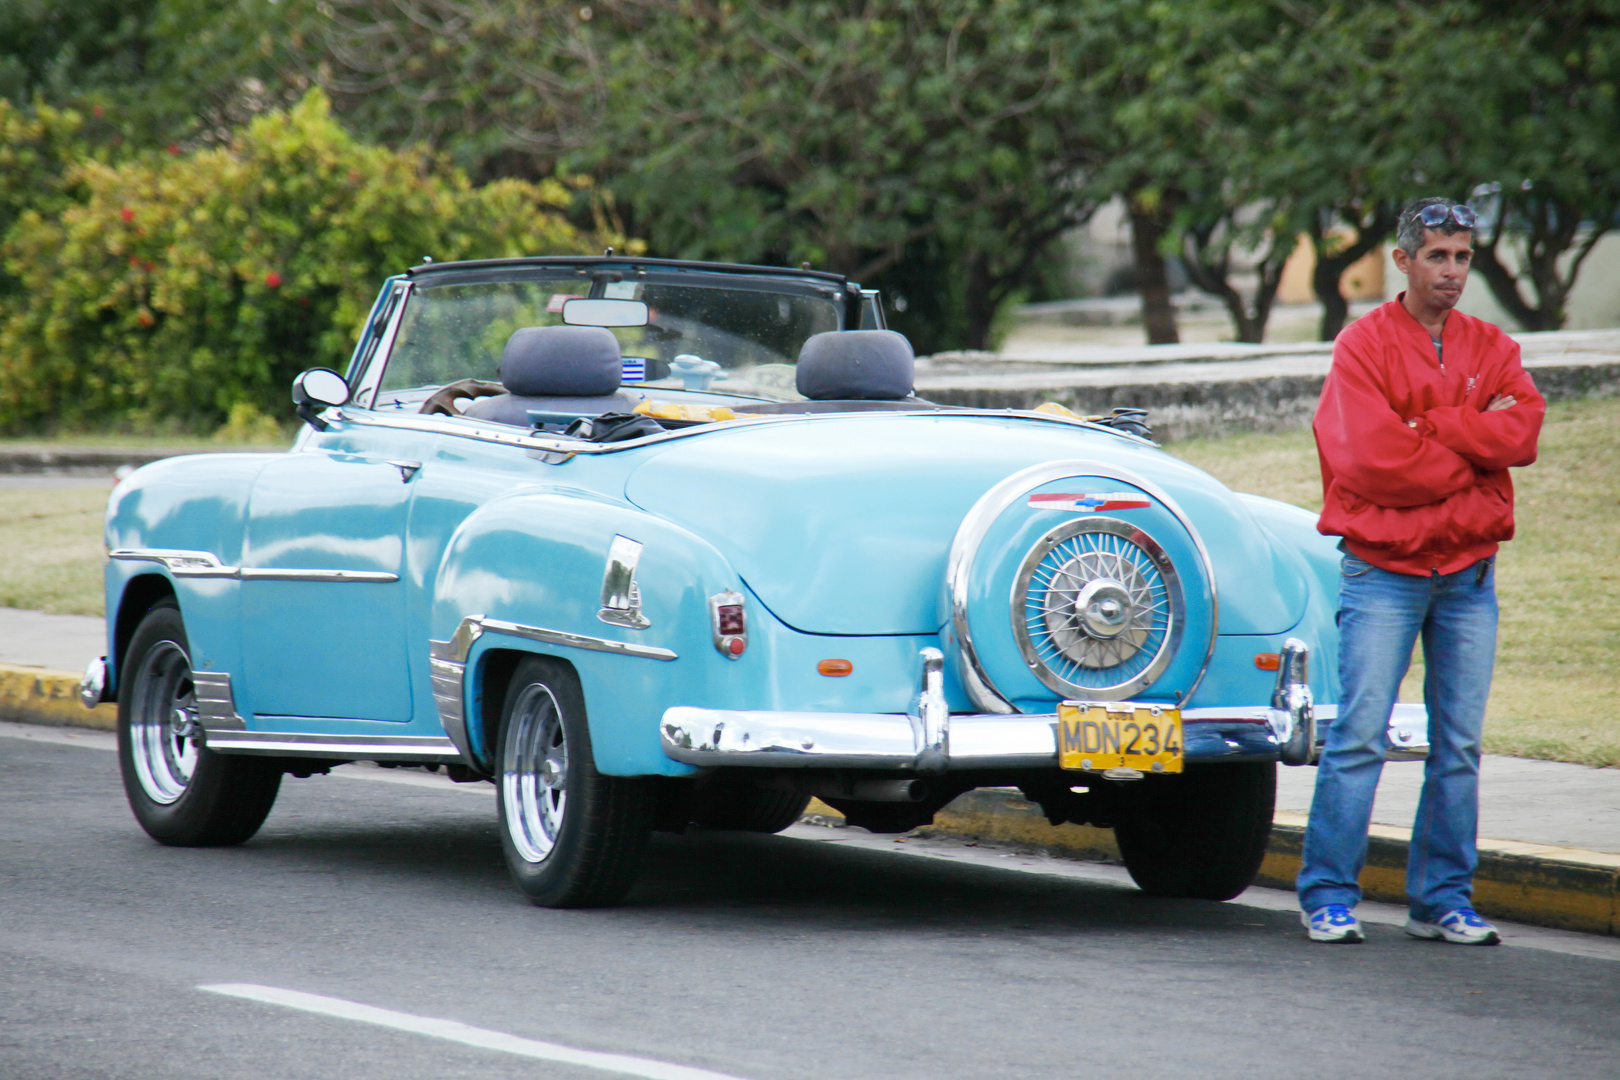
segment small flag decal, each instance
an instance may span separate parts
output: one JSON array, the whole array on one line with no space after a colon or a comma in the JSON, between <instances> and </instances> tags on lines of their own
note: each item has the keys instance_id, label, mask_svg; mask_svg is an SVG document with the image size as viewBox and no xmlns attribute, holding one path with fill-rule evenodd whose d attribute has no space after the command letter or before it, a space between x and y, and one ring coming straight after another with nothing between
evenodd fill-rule
<instances>
[{"instance_id":1,"label":"small flag decal","mask_svg":"<svg viewBox=\"0 0 1620 1080\"><path fill-rule=\"evenodd\" d=\"M1141 508L1146 508L1152 505L1150 500L1134 492L1112 492L1092 494L1076 494L1058 493L1029 495L1027 502L1028 506L1035 509L1083 512L1108 511Z\"/></svg>"},{"instance_id":2,"label":"small flag decal","mask_svg":"<svg viewBox=\"0 0 1620 1080\"><path fill-rule=\"evenodd\" d=\"M626 384L638 384L645 382L645 359L638 357L623 357L621 383Z\"/></svg>"}]
</instances>

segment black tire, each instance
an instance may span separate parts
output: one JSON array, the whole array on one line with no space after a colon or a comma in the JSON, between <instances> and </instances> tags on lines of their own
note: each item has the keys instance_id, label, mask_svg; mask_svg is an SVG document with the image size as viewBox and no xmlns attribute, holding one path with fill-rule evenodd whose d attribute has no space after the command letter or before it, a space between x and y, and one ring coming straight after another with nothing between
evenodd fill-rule
<instances>
[{"instance_id":1,"label":"black tire","mask_svg":"<svg viewBox=\"0 0 1620 1080\"><path fill-rule=\"evenodd\" d=\"M1142 890L1157 896L1226 900L1238 895L1254 881L1266 851L1274 811L1276 778L1274 762L1192 766L1182 776L1142 781L1160 785L1157 790L1146 791L1139 807L1115 825L1116 838L1129 873Z\"/></svg>"},{"instance_id":2,"label":"black tire","mask_svg":"<svg viewBox=\"0 0 1620 1080\"><path fill-rule=\"evenodd\" d=\"M549 658L531 657L517 665L503 703L497 782L501 841L508 868L517 887L536 905L557 908L605 906L621 901L632 885L651 834L657 804L656 789L648 779L604 776L595 769L583 695L576 675L568 665Z\"/></svg>"},{"instance_id":3,"label":"black tire","mask_svg":"<svg viewBox=\"0 0 1620 1080\"><path fill-rule=\"evenodd\" d=\"M220 755L207 749L197 721L188 642L180 612L171 600L155 605L138 625L124 659L120 680L117 735L120 766L127 798L139 824L153 839L170 846L223 846L244 843L259 830L275 802L282 776L279 763L250 757Z\"/></svg>"},{"instance_id":4,"label":"black tire","mask_svg":"<svg viewBox=\"0 0 1620 1080\"><path fill-rule=\"evenodd\" d=\"M733 778L718 778L701 793L693 819L694 823L704 829L753 832L775 834L796 823L809 803L810 796L790 790L780 790Z\"/></svg>"}]
</instances>

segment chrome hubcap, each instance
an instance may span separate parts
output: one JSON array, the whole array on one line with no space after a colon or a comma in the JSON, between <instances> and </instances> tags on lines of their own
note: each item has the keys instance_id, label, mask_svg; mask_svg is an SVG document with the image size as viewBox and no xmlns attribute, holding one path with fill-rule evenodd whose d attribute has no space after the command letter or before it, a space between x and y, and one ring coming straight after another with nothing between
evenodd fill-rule
<instances>
[{"instance_id":1,"label":"chrome hubcap","mask_svg":"<svg viewBox=\"0 0 1620 1080\"><path fill-rule=\"evenodd\" d=\"M518 853L528 862L540 862L549 856L558 839L566 811L568 751L559 704L549 688L536 682L522 690L509 721L501 780L501 792L508 833Z\"/></svg>"},{"instance_id":2,"label":"chrome hubcap","mask_svg":"<svg viewBox=\"0 0 1620 1080\"><path fill-rule=\"evenodd\" d=\"M1031 671L1045 685L1070 697L1094 700L1120 699L1147 687L1160 675L1174 654L1184 616L1179 577L1161 547L1143 531L1126 522L1108 518L1090 518L1061 525L1044 536L1027 555L1014 583L1014 633L1021 653Z\"/></svg>"},{"instance_id":3,"label":"chrome hubcap","mask_svg":"<svg viewBox=\"0 0 1620 1080\"><path fill-rule=\"evenodd\" d=\"M197 718L194 689L188 657L177 643L165 641L150 651L135 676L131 691L132 699L130 733L134 770L144 794L154 802L165 805L174 803L185 793L201 752L202 731Z\"/></svg>"}]
</instances>

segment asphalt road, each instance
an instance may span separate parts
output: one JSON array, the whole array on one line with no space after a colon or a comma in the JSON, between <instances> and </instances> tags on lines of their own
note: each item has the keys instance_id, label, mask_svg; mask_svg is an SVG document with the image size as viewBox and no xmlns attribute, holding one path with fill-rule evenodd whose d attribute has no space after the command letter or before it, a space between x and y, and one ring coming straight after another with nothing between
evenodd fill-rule
<instances>
[{"instance_id":1,"label":"asphalt road","mask_svg":"<svg viewBox=\"0 0 1620 1080\"><path fill-rule=\"evenodd\" d=\"M1161 902L1134 892L1117 872L941 842L908 842L803 826L780 838L708 833L659 838L630 902L612 911L560 912L530 907L505 880L489 786L454 787L422 774L364 768L287 784L263 832L240 849L172 850L149 842L128 813L105 735L55 733L0 725L0 1076L6 1080L564 1078L824 1080L1135 1077L1615 1077L1620 1056L1620 942L1511 927L1506 947L1473 949L1407 940L1393 925L1372 925L1364 947L1324 947L1306 943L1286 896L1251 890L1243 903Z\"/></svg>"}]
</instances>

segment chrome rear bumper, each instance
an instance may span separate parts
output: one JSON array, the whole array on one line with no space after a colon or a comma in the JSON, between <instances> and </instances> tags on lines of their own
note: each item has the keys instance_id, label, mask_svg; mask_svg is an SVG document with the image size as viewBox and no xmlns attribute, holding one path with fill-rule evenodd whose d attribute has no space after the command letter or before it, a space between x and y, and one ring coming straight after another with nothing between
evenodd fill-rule
<instances>
[{"instance_id":1,"label":"chrome rear bumper","mask_svg":"<svg viewBox=\"0 0 1620 1080\"><path fill-rule=\"evenodd\" d=\"M1058 714L949 714L942 691L942 655L936 648L922 649L922 686L908 714L724 710L682 706L666 709L659 728L665 756L690 765L806 769L867 769L913 771L923 775L952 771L1058 767ZM1278 760L1294 765L1315 761L1319 720L1330 720L1338 714L1335 705L1314 705L1307 681L1307 649L1303 641L1287 640L1270 706L1182 709L1184 753L1188 762ZM1427 754L1427 716L1422 705L1397 705L1390 721L1387 756L1391 759L1421 758Z\"/></svg>"}]
</instances>

